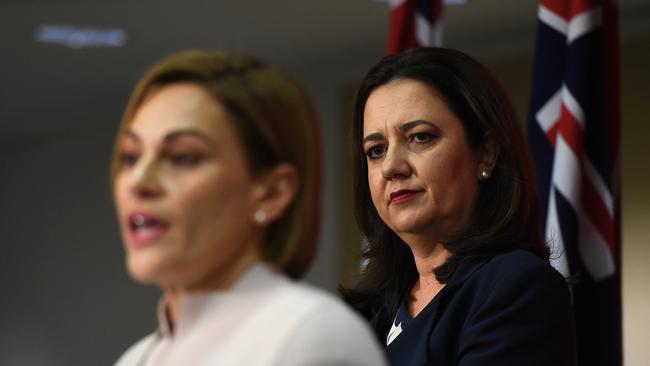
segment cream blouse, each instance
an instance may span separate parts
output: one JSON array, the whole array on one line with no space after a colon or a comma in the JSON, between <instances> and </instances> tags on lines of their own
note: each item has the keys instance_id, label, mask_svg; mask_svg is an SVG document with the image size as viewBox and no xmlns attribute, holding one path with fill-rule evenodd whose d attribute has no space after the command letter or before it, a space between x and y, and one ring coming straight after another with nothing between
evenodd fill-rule
<instances>
[{"instance_id":1,"label":"cream blouse","mask_svg":"<svg viewBox=\"0 0 650 366\"><path fill-rule=\"evenodd\" d=\"M294 282L274 272L264 264L259 263L252 266L230 290L191 294L182 298L178 323L172 335L163 306L158 309L159 328L129 348L117 362L117 366L183 365L279 365L283 366L302 365L385 365L385 361L373 335L363 320L332 295L304 284Z\"/></svg>"}]
</instances>

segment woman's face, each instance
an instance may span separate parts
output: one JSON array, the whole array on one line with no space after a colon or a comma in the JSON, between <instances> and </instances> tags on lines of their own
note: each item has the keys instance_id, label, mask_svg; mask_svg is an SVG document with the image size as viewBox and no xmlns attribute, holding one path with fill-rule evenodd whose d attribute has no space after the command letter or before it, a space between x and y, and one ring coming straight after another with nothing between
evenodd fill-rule
<instances>
[{"instance_id":1,"label":"woman's face","mask_svg":"<svg viewBox=\"0 0 650 366\"><path fill-rule=\"evenodd\" d=\"M468 145L461 122L447 106L441 95L434 89L419 81L411 79L397 79L374 90L370 95L364 108L363 148L366 153L369 186L373 202L382 220L407 243L410 235L423 236L437 243L461 227L471 214L478 188L478 164L475 155Z\"/></svg>"},{"instance_id":2,"label":"woman's face","mask_svg":"<svg viewBox=\"0 0 650 366\"><path fill-rule=\"evenodd\" d=\"M127 256L127 267L133 277L142 282L153 283L163 287L197 287L227 273L229 267L255 247L251 242L259 230L253 222L256 184L249 172L244 150L226 110L199 86L189 83L179 83L165 86L153 93L139 108L119 143L120 167L114 180L114 193L122 235Z\"/></svg>"}]
</instances>

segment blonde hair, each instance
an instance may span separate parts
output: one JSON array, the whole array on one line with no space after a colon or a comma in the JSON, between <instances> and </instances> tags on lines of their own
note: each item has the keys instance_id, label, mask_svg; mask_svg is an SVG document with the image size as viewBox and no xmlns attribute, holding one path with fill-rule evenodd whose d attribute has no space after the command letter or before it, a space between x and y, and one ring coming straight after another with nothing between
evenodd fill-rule
<instances>
[{"instance_id":1,"label":"blonde hair","mask_svg":"<svg viewBox=\"0 0 650 366\"><path fill-rule=\"evenodd\" d=\"M228 110L244 148L251 173L255 175L282 163L290 163L296 167L299 179L299 188L294 201L282 217L269 228L262 252L263 260L293 278L300 277L308 268L317 250L321 203L321 161L320 130L316 111L313 103L302 87L288 74L259 60L246 56L234 55L224 51L200 50L189 50L170 55L151 68L139 82L131 95L119 128L112 159L111 178L113 182L120 167L117 152L119 140L132 121L137 110L152 92L165 85L181 82L190 82L199 85Z\"/></svg>"}]
</instances>

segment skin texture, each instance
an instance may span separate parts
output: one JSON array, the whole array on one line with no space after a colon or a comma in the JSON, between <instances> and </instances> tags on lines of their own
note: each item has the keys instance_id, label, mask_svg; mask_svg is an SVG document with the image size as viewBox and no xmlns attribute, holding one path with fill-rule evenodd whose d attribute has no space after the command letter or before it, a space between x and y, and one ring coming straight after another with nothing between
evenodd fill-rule
<instances>
[{"instance_id":1,"label":"skin texture","mask_svg":"<svg viewBox=\"0 0 650 366\"><path fill-rule=\"evenodd\" d=\"M368 168L368 178L372 200L381 218L412 250L420 278L412 289L411 313L417 314L443 286L435 278L432 269L443 263L450 254L440 243L464 224L471 214L479 185L478 173L483 165L482 157L474 153L466 141L463 125L447 106L438 91L421 82L410 79L397 79L375 89L370 95L364 108L364 150L367 156Z\"/></svg>"},{"instance_id":2,"label":"skin texture","mask_svg":"<svg viewBox=\"0 0 650 366\"><path fill-rule=\"evenodd\" d=\"M232 125L232 121L222 106L198 86L185 83L166 86L152 94L138 110L129 129L120 142L120 157L122 164L115 181L115 195L122 235L127 255L127 267L133 277L142 282L155 284L168 291L179 289L204 289L222 286L240 259L254 255L261 231L252 219L258 202L256 192L260 189L248 170L244 151ZM162 235L143 245L135 242L131 228L130 217L134 213L145 213L161 220L167 225Z\"/></svg>"}]
</instances>

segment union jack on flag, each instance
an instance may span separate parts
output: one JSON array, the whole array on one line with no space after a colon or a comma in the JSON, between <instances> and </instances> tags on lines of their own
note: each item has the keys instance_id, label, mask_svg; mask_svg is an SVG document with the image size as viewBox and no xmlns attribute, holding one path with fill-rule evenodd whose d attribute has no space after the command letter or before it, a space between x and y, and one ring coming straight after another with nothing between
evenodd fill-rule
<instances>
[{"instance_id":1,"label":"union jack on flag","mask_svg":"<svg viewBox=\"0 0 650 366\"><path fill-rule=\"evenodd\" d=\"M394 54L409 49L430 46L438 46L442 45L442 21L443 7L442 0L388 0L391 8L387 52L389 54Z\"/></svg>"},{"instance_id":2,"label":"union jack on flag","mask_svg":"<svg viewBox=\"0 0 650 366\"><path fill-rule=\"evenodd\" d=\"M619 118L618 11L614 0L542 0L539 7L537 41L528 129L529 142L537 165L539 194L545 214L546 236L552 248L552 264L575 284L572 291L578 344L579 365L622 365L620 271Z\"/></svg>"}]
</instances>

